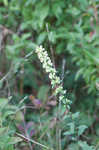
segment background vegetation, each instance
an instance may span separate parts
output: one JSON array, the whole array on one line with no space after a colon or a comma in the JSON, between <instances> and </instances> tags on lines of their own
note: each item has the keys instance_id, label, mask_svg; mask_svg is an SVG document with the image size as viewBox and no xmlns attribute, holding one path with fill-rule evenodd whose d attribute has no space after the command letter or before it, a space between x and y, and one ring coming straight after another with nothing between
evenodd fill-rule
<instances>
[{"instance_id":1,"label":"background vegetation","mask_svg":"<svg viewBox=\"0 0 99 150\"><path fill-rule=\"evenodd\" d=\"M0 149L3 150L44 150L48 149L59 150L99 150L99 73L99 0L41 0L0 0ZM63 82L63 86L67 91L66 96L72 101L71 110L70 108L71 113L69 114L62 108L60 113L64 114L60 122L57 117L57 101L55 97L53 97L53 90L51 90L50 81L43 69L35 53L35 45L42 45L47 50L58 73ZM58 132L58 125L61 130L61 138L59 139L57 134Z\"/></svg>"}]
</instances>

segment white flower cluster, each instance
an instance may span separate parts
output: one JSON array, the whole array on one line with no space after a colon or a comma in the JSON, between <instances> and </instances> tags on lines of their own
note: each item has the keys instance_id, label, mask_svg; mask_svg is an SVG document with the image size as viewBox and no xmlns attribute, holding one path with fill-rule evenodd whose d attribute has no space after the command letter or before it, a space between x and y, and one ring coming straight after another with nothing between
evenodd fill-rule
<instances>
[{"instance_id":1,"label":"white flower cluster","mask_svg":"<svg viewBox=\"0 0 99 150\"><path fill-rule=\"evenodd\" d=\"M70 108L69 104L70 106L70 100L69 100L65 97L66 93L66 91L62 89L64 88L62 87L60 78L56 75L56 69L54 68L50 58L48 55L47 51L45 51L45 49L41 46L40 46L36 48L35 52L36 52L39 59L42 64L43 67L48 74L51 82L52 88L56 88L55 91L55 95L59 95L59 101L61 101L65 104L68 109Z\"/></svg>"}]
</instances>

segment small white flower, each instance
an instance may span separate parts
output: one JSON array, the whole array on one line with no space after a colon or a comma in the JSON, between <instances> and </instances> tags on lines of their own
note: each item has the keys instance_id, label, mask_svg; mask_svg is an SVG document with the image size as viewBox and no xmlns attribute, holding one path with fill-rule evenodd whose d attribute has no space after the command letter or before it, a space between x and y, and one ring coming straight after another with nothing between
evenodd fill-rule
<instances>
[{"instance_id":1,"label":"small white flower","mask_svg":"<svg viewBox=\"0 0 99 150\"><path fill-rule=\"evenodd\" d=\"M48 73L49 72L50 74L50 67L48 66L46 66L46 72Z\"/></svg>"},{"instance_id":2,"label":"small white flower","mask_svg":"<svg viewBox=\"0 0 99 150\"><path fill-rule=\"evenodd\" d=\"M49 76L50 79L53 79L54 78L54 74L50 73Z\"/></svg>"},{"instance_id":3,"label":"small white flower","mask_svg":"<svg viewBox=\"0 0 99 150\"><path fill-rule=\"evenodd\" d=\"M56 76L55 78L56 84L60 84L60 82L61 82L59 77Z\"/></svg>"},{"instance_id":4,"label":"small white flower","mask_svg":"<svg viewBox=\"0 0 99 150\"><path fill-rule=\"evenodd\" d=\"M45 50L43 53L44 57L46 57L47 59L48 55L46 51Z\"/></svg>"},{"instance_id":5,"label":"small white flower","mask_svg":"<svg viewBox=\"0 0 99 150\"><path fill-rule=\"evenodd\" d=\"M62 88L64 87L60 86L56 88L55 92L56 96L58 93L62 93L60 92L64 89Z\"/></svg>"},{"instance_id":6,"label":"small white flower","mask_svg":"<svg viewBox=\"0 0 99 150\"><path fill-rule=\"evenodd\" d=\"M70 103L70 100L66 98L66 103Z\"/></svg>"},{"instance_id":7,"label":"small white flower","mask_svg":"<svg viewBox=\"0 0 99 150\"><path fill-rule=\"evenodd\" d=\"M40 62L43 63L44 59L42 58L40 58Z\"/></svg>"},{"instance_id":8,"label":"small white flower","mask_svg":"<svg viewBox=\"0 0 99 150\"><path fill-rule=\"evenodd\" d=\"M51 84L54 88L55 86L55 81L53 80L51 80Z\"/></svg>"},{"instance_id":9,"label":"small white flower","mask_svg":"<svg viewBox=\"0 0 99 150\"><path fill-rule=\"evenodd\" d=\"M64 96L62 95L60 96L59 97L59 101L63 100L64 98Z\"/></svg>"},{"instance_id":10,"label":"small white flower","mask_svg":"<svg viewBox=\"0 0 99 150\"><path fill-rule=\"evenodd\" d=\"M42 54L40 53L38 53L38 58L41 59L42 58Z\"/></svg>"},{"instance_id":11,"label":"small white flower","mask_svg":"<svg viewBox=\"0 0 99 150\"><path fill-rule=\"evenodd\" d=\"M56 72L55 68L51 68L51 72L53 73L57 73Z\"/></svg>"},{"instance_id":12,"label":"small white flower","mask_svg":"<svg viewBox=\"0 0 99 150\"><path fill-rule=\"evenodd\" d=\"M64 88L62 87L60 77L59 77L55 74L57 73L55 68L54 68L51 60L49 56L48 55L47 51L45 51L45 50L42 46L41 44L40 46L36 48L35 52L36 52L39 59L42 64L42 65L45 70L49 75L49 77L51 81L52 88L55 88L58 84L58 86L55 90L55 95L59 94L59 101L63 101L63 104L67 106L67 108L71 108L69 107L70 103L70 100L66 99L65 98L66 91L62 89Z\"/></svg>"},{"instance_id":13,"label":"small white flower","mask_svg":"<svg viewBox=\"0 0 99 150\"><path fill-rule=\"evenodd\" d=\"M49 66L53 66L53 65L50 59L47 61L47 62Z\"/></svg>"},{"instance_id":14,"label":"small white flower","mask_svg":"<svg viewBox=\"0 0 99 150\"><path fill-rule=\"evenodd\" d=\"M43 62L43 68L45 68L46 70L47 65L46 61L44 64Z\"/></svg>"},{"instance_id":15,"label":"small white flower","mask_svg":"<svg viewBox=\"0 0 99 150\"><path fill-rule=\"evenodd\" d=\"M66 90L65 91L64 89L63 94L66 94Z\"/></svg>"}]
</instances>

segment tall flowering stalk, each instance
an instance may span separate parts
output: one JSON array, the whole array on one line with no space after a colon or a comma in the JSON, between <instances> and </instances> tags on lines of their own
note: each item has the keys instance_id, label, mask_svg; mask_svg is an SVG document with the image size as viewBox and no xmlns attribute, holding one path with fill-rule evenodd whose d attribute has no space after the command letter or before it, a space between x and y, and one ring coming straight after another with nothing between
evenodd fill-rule
<instances>
[{"instance_id":1,"label":"tall flowering stalk","mask_svg":"<svg viewBox=\"0 0 99 150\"><path fill-rule=\"evenodd\" d=\"M43 68L45 69L46 73L48 73L51 83L52 89L55 88L55 93L56 97L58 94L59 98L59 102L61 102L65 105L67 109L70 109L70 102L71 104L70 99L69 101L66 97L66 90L63 90L63 88L60 77L58 77L56 73L57 73L55 68L54 68L51 60L49 56L48 55L47 51L41 46L37 46L36 50L34 51L36 52L39 59L42 64Z\"/></svg>"}]
</instances>

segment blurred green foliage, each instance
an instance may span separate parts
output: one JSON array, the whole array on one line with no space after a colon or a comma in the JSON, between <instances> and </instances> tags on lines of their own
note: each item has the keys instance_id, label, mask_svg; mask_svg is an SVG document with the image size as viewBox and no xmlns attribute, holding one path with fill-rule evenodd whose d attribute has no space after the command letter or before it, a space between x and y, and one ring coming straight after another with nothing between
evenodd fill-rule
<instances>
[{"instance_id":1,"label":"blurred green foliage","mask_svg":"<svg viewBox=\"0 0 99 150\"><path fill-rule=\"evenodd\" d=\"M34 111L28 110L26 114L26 120L29 121L30 120L34 122L35 126L37 125L36 131L35 138L39 137L40 142L46 145L46 138L48 141L48 145L55 148L55 125L53 125L51 123L55 124L53 120L57 117L55 115L58 109L51 107L47 106L47 102L51 94L50 85L48 78L45 74L41 67L39 62L35 54L31 55L26 61L25 56L35 50L35 45L39 45L42 44L48 52L55 63L57 69L58 69L60 77L62 73L62 63L65 58L66 64L63 83L64 86L67 90L67 97L72 100L72 104L71 111L74 113L80 111L79 117L77 115L76 119L79 118L76 125L75 121L70 121L71 118L69 118L67 125L61 125L64 132L62 139L62 149L68 148L70 150L75 150L79 149L86 150L92 150L93 146L87 146L91 144L95 145L97 150L98 150L98 143L99 128L98 126L99 120L98 114L99 108L99 49L99 1L97 0L61 0L42 0L44 1L36 0L0 0L0 23L4 28L0 30L1 44L0 45L4 45L4 49L0 51L1 54L0 59L1 61L0 66L1 78L8 72L10 64L13 64L12 71L12 76L8 78L9 88L2 84L0 87L4 92L0 92L0 96L3 97L7 95L8 89L10 88L11 95L13 95L15 99L15 103L19 102L20 97L24 97L26 95L33 95L26 103L26 105L32 103L36 108L37 106L34 101L34 99L40 99L42 103L41 110ZM50 132L49 124L53 126L54 130ZM5 33L7 28L10 33ZM5 63L6 65L4 70L3 68ZM72 134L74 139L71 139ZM37 146L36 149L40 149ZM45 113L48 111L48 114Z\"/></svg>"},{"instance_id":2,"label":"blurred green foliage","mask_svg":"<svg viewBox=\"0 0 99 150\"><path fill-rule=\"evenodd\" d=\"M13 105L9 104L9 100L8 99L0 98L0 149L3 150L14 150L14 146L13 145L17 143L22 141L22 139L18 137L16 137L14 136L15 130L14 123L13 125L14 120L14 116L18 110L18 107L17 107Z\"/></svg>"}]
</instances>

